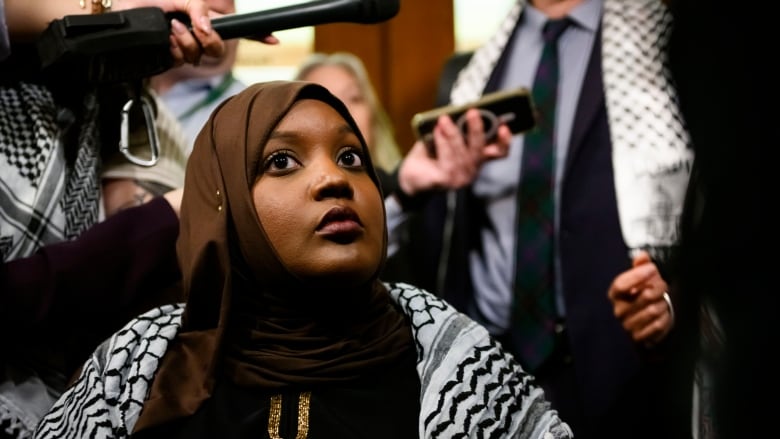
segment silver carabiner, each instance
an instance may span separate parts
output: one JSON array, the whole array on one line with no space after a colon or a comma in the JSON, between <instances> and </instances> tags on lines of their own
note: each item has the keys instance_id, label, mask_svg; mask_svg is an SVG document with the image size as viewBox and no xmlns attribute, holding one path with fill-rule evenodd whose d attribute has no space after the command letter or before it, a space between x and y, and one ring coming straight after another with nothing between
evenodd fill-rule
<instances>
[{"instance_id":1,"label":"silver carabiner","mask_svg":"<svg viewBox=\"0 0 780 439\"><path fill-rule=\"evenodd\" d=\"M119 149L126 158L131 162L139 166L150 167L154 166L159 160L159 145L158 136L155 124L155 118L152 104L146 96L142 95L139 97L146 127L147 135L150 147L150 158L146 159L133 155L130 149L129 141L130 125L130 111L134 104L135 99L131 98L126 102L121 111L121 121Z\"/></svg>"}]
</instances>

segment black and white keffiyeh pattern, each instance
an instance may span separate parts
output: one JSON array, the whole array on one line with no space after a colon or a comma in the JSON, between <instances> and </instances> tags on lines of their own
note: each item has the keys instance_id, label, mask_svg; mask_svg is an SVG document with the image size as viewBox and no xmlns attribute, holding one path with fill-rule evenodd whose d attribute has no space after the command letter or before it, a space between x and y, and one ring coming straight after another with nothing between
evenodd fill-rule
<instances>
[{"instance_id":1,"label":"black and white keffiyeh pattern","mask_svg":"<svg viewBox=\"0 0 780 439\"><path fill-rule=\"evenodd\" d=\"M7 261L31 255L42 246L75 238L99 220L100 211L99 172L99 153L96 99L94 95L87 95L78 124L72 111L56 104L51 92L44 86L25 82L0 87L0 259ZM66 138L77 139L77 145L66 145ZM77 136L66 136L67 130L78 130Z\"/></svg>"},{"instance_id":2,"label":"black and white keffiyeh pattern","mask_svg":"<svg viewBox=\"0 0 780 439\"><path fill-rule=\"evenodd\" d=\"M603 17L602 66L612 145L613 168L622 232L627 245L632 249L643 248L658 252L673 245L678 239L678 226L693 160L693 150L683 121L668 65L667 46L672 24L671 14L661 1L644 0L640 1L605 1Z\"/></svg>"},{"instance_id":3,"label":"black and white keffiyeh pattern","mask_svg":"<svg viewBox=\"0 0 780 439\"><path fill-rule=\"evenodd\" d=\"M113 439L128 438L139 416L155 373L170 341L174 339L180 327L184 305L166 305L151 310L132 320L98 348L84 365L77 381L65 392L41 421L33 437L46 438L80 438L84 437Z\"/></svg>"},{"instance_id":4,"label":"black and white keffiyeh pattern","mask_svg":"<svg viewBox=\"0 0 780 439\"><path fill-rule=\"evenodd\" d=\"M571 431L544 399L542 390L535 386L532 379L488 334L486 330L435 296L407 284L389 284L390 293L410 319L418 353L417 369L422 383L421 393L420 438L480 437L558 439L573 437ZM160 360L179 328L183 306L170 305L154 309L133 320L99 348L85 365L77 382L66 391L40 423L34 438L127 438L139 416Z\"/></svg>"},{"instance_id":5,"label":"black and white keffiyeh pattern","mask_svg":"<svg viewBox=\"0 0 780 439\"><path fill-rule=\"evenodd\" d=\"M678 225L693 158L693 153L679 108L669 69L666 48L672 24L671 12L660 0L603 0L602 29L602 71L611 136L614 177L622 234L630 249L647 249L657 257L662 257L678 238ZM450 97L453 104L464 104L476 100L482 93L509 39L526 2L518 0L492 37L478 49L456 79Z\"/></svg>"},{"instance_id":6,"label":"black and white keffiyeh pattern","mask_svg":"<svg viewBox=\"0 0 780 439\"><path fill-rule=\"evenodd\" d=\"M521 366L490 337L486 329L435 296L410 285L401 283L390 285L390 293L410 319L418 354L417 370L421 381L420 438L492 437L501 438L529 438L549 439L570 437L571 432L544 398L543 391L534 384L533 377L522 370Z\"/></svg>"},{"instance_id":7,"label":"black and white keffiyeh pattern","mask_svg":"<svg viewBox=\"0 0 780 439\"><path fill-rule=\"evenodd\" d=\"M43 246L73 239L100 220L99 151L96 98L92 93L85 96L78 119L72 110L58 105L49 89L39 84L21 82L13 85L0 85L0 261L4 262L30 256ZM56 396L55 390L41 377L31 370L36 365L26 364L27 358L10 358L0 376L0 426L4 433L20 439L29 438L37 422L51 405ZM23 380L12 380L7 377L9 373L17 377L24 376Z\"/></svg>"}]
</instances>

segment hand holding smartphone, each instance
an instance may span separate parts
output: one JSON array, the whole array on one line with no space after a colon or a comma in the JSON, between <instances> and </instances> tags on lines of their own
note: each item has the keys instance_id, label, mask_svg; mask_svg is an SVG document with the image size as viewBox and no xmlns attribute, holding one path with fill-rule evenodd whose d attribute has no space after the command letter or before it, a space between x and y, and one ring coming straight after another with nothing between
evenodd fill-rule
<instances>
[{"instance_id":1,"label":"hand holding smartphone","mask_svg":"<svg viewBox=\"0 0 780 439\"><path fill-rule=\"evenodd\" d=\"M519 88L511 90L495 92L483 96L478 100L467 104L446 106L415 114L412 119L412 128L417 138L424 141L431 155L435 157L435 149L433 139L433 131L439 116L446 114L450 116L453 121L465 135L468 130L465 115L466 111L471 108L477 108L481 114L487 140L490 144L496 139L498 127L502 123L506 123L513 134L524 132L534 127L536 122L532 99L529 90L525 88Z\"/></svg>"}]
</instances>

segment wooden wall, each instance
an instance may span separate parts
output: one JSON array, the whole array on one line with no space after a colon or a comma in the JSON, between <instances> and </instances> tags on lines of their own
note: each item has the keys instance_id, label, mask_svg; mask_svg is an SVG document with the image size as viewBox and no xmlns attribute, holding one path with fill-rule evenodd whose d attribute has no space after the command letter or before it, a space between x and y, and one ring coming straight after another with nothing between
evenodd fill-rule
<instances>
[{"instance_id":1,"label":"wooden wall","mask_svg":"<svg viewBox=\"0 0 780 439\"><path fill-rule=\"evenodd\" d=\"M414 139L410 125L411 118L417 112L430 109L434 103L438 78L445 60L453 53L455 48L453 6L452 0L400 0L400 10L397 16L383 23L370 25L356 24L329 24L315 27L314 50L320 52L348 51L358 55L364 62L377 92L394 124L398 143L404 152L412 146Z\"/></svg>"}]
</instances>

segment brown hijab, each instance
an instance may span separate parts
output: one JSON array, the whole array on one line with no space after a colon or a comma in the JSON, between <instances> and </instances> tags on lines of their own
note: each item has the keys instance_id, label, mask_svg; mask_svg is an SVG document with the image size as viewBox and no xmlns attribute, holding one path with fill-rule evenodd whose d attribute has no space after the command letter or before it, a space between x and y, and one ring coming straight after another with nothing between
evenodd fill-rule
<instances>
[{"instance_id":1,"label":"brown hijab","mask_svg":"<svg viewBox=\"0 0 780 439\"><path fill-rule=\"evenodd\" d=\"M163 359L135 431L194 413L211 394L218 373L241 385L270 390L291 386L305 388L324 383L351 380L373 368L390 366L413 346L410 329L404 318L392 305L388 293L377 278L383 264L387 238L386 229L381 262L372 278L356 287L315 285L290 273L278 257L257 216L252 197L252 186L261 171L262 152L270 134L296 101L308 98L321 100L335 108L357 133L363 146L371 179L380 190L364 140L344 105L320 85L303 82L277 81L253 85L226 101L216 109L198 136L188 162L181 211L181 224L177 247L187 301L181 331Z\"/></svg>"}]
</instances>

